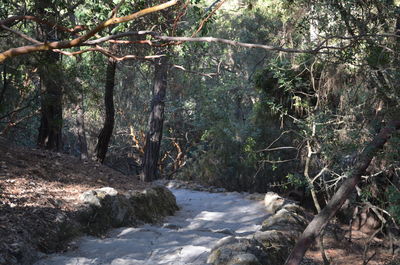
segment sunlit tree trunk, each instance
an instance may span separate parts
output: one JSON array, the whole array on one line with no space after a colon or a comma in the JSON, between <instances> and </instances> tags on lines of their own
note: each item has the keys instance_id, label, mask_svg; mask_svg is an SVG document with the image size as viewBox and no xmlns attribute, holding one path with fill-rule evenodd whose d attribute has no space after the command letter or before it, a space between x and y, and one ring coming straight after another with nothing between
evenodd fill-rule
<instances>
[{"instance_id":1,"label":"sunlit tree trunk","mask_svg":"<svg viewBox=\"0 0 400 265\"><path fill-rule=\"evenodd\" d=\"M98 161L102 163L104 162L108 148L109 143L111 138L114 126L114 116L115 112L114 107L113 94L115 82L116 62L113 58L109 58L106 73L106 81L104 101L105 105L106 115L103 127L98 137L98 142L96 148L96 156Z\"/></svg>"},{"instance_id":2,"label":"sunlit tree trunk","mask_svg":"<svg viewBox=\"0 0 400 265\"><path fill-rule=\"evenodd\" d=\"M149 129L146 135L145 151L143 161L143 173L142 180L148 182L158 178L158 164L164 119L164 108L165 104L164 101L166 93L167 83L167 74L168 70L166 57L162 57L156 61L155 68L155 72L153 92L153 97L151 105L151 113L149 119Z\"/></svg>"}]
</instances>

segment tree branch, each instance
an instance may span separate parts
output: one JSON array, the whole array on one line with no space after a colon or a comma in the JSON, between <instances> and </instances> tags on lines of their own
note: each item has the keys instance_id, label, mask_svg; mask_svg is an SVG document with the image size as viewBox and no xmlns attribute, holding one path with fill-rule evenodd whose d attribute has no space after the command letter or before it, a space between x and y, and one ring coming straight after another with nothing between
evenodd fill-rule
<instances>
[{"instance_id":1,"label":"tree branch","mask_svg":"<svg viewBox=\"0 0 400 265\"><path fill-rule=\"evenodd\" d=\"M53 51L69 56L73 56L81 54L88 52L99 52L106 56L111 58L117 61L133 60L137 59L142 60L150 60L162 57L163 55L155 55L145 56L127 55L120 57L117 56L110 51L106 49L99 46L94 47L96 48L90 48L83 50L72 52L63 51L58 49L53 50Z\"/></svg>"},{"instance_id":2,"label":"tree branch","mask_svg":"<svg viewBox=\"0 0 400 265\"><path fill-rule=\"evenodd\" d=\"M12 16L3 20L0 21L0 25L10 26L13 22L17 21L26 20L30 20L36 22L40 24L47 25L53 28L55 28L61 31L67 32L75 34L79 32L79 31L86 30L86 26L82 25L75 26L74 28L67 28L51 22L49 21L43 20L34 16L26 15L20 15L18 16Z\"/></svg>"},{"instance_id":3,"label":"tree branch","mask_svg":"<svg viewBox=\"0 0 400 265\"><path fill-rule=\"evenodd\" d=\"M171 68L173 68L181 70L185 72L186 72L198 75L203 76L210 78L213 78L213 76L217 76L219 74L217 73L204 73L188 70L182 66L178 65L174 65L176 64L172 65L171 64Z\"/></svg>"},{"instance_id":4,"label":"tree branch","mask_svg":"<svg viewBox=\"0 0 400 265\"><path fill-rule=\"evenodd\" d=\"M271 51L275 51L289 53L316 53L324 49L342 49L346 47L324 46L317 46L317 48L313 49L304 50L302 49L286 48L275 46L259 44L249 43L245 43L226 39L211 37L173 37L167 36L153 35L153 37L157 39L166 41L185 42L207 42L211 43L211 42L227 44L227 45L243 47L248 48L257 48L266 50Z\"/></svg>"},{"instance_id":5,"label":"tree branch","mask_svg":"<svg viewBox=\"0 0 400 265\"><path fill-rule=\"evenodd\" d=\"M32 53L33 52L50 50L68 48L79 46L97 33L106 28L112 25L118 24L130 21L149 14L165 9L174 5L179 1L177 0L172 0L165 3L144 9L130 15L122 17L118 17L109 19L99 24L94 28L84 35L76 38L72 40L63 41L59 41L47 43L32 45L24 46L16 48L12 48L4 52L0 53L0 63L4 62L6 59L20 55Z\"/></svg>"},{"instance_id":6,"label":"tree branch","mask_svg":"<svg viewBox=\"0 0 400 265\"><path fill-rule=\"evenodd\" d=\"M155 32L149 31L128 31L130 32L126 32L112 35L107 36L97 39L89 41L84 42L83 44L86 45L93 45L98 44L111 40L119 39L120 38L130 36L149 35L155 35Z\"/></svg>"},{"instance_id":7,"label":"tree branch","mask_svg":"<svg viewBox=\"0 0 400 265\"><path fill-rule=\"evenodd\" d=\"M8 26L6 26L2 24L0 24L0 27L26 40L27 40L32 43L39 44L43 44L43 43L28 36L27 35L20 32L7 27Z\"/></svg>"}]
</instances>

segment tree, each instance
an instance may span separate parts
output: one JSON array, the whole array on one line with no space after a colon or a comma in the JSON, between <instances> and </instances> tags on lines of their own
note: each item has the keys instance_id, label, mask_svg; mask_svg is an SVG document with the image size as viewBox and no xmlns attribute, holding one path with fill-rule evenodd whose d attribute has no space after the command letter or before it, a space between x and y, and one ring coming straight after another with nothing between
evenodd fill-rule
<instances>
[{"instance_id":1,"label":"tree","mask_svg":"<svg viewBox=\"0 0 400 265\"><path fill-rule=\"evenodd\" d=\"M104 99L105 107L105 119L103 127L98 137L98 142L96 148L96 152L97 160L103 163L108 149L109 142L111 138L114 126L114 112L115 114L114 105L114 101L113 96L114 92L115 75L117 62L113 58L109 57L108 61L106 73L106 78Z\"/></svg>"},{"instance_id":2,"label":"tree","mask_svg":"<svg viewBox=\"0 0 400 265\"><path fill-rule=\"evenodd\" d=\"M146 135L146 139L143 163L143 175L142 179L147 182L155 180L159 177L158 166L160 151L160 147L163 131L165 99L166 94L168 71L167 56L162 56L161 58L156 60L155 65L154 77L153 98L151 104L151 111L149 119L149 129Z\"/></svg>"}]
</instances>

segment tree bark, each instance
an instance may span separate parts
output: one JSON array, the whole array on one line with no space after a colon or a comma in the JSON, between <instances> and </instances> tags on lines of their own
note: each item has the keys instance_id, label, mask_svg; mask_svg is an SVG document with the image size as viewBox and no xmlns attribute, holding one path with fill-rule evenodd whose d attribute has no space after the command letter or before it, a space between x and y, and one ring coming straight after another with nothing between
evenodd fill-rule
<instances>
[{"instance_id":1,"label":"tree bark","mask_svg":"<svg viewBox=\"0 0 400 265\"><path fill-rule=\"evenodd\" d=\"M400 129L400 120L396 120L389 123L387 127L383 128L378 135L376 135L372 141L363 151L360 155L355 165L353 170L334 195L323 210L317 215L313 219L300 237L285 264L286 265L299 265L306 251L325 227L331 218L333 217L353 191L355 187L361 180L362 175L364 174L375 154L380 150L395 131Z\"/></svg>"},{"instance_id":2,"label":"tree bark","mask_svg":"<svg viewBox=\"0 0 400 265\"><path fill-rule=\"evenodd\" d=\"M37 145L40 147L55 151L61 151L63 147L62 138L63 115L62 112L62 98L63 94L60 82L57 82L61 74L58 70L57 62L59 57L59 55L52 52L47 52L46 60L39 68L41 91L41 118Z\"/></svg>"},{"instance_id":3,"label":"tree bark","mask_svg":"<svg viewBox=\"0 0 400 265\"><path fill-rule=\"evenodd\" d=\"M113 59L109 57L107 66L106 77L105 95L104 98L106 115L103 127L98 137L98 142L96 148L96 152L97 160L102 163L104 162L108 147L112 134L114 126L114 118L115 112L114 108L113 93L115 82L116 63L118 63Z\"/></svg>"},{"instance_id":4,"label":"tree bark","mask_svg":"<svg viewBox=\"0 0 400 265\"><path fill-rule=\"evenodd\" d=\"M142 180L148 182L157 179L159 174L158 169L158 164L163 127L164 117L164 108L165 104L164 101L166 93L167 83L167 75L168 69L166 57L162 57L156 61L155 68L155 72L153 92L153 97L151 105L151 113L149 119L149 130L146 135L145 151L143 161L143 173Z\"/></svg>"}]
</instances>

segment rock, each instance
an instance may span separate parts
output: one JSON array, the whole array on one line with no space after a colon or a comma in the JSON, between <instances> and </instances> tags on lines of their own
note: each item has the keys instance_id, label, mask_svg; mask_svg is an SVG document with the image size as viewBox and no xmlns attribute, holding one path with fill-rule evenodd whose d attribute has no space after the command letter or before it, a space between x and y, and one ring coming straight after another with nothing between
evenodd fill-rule
<instances>
[{"instance_id":1,"label":"rock","mask_svg":"<svg viewBox=\"0 0 400 265\"><path fill-rule=\"evenodd\" d=\"M261 231L274 230L282 231L287 230L288 232L292 232L296 231L302 232L308 224L308 221L305 216L304 210L300 206L294 207L293 205L289 205L289 207L286 207L278 211L276 214L271 216L264 220L262 226Z\"/></svg>"},{"instance_id":2,"label":"rock","mask_svg":"<svg viewBox=\"0 0 400 265\"><path fill-rule=\"evenodd\" d=\"M234 265L232 264L248 265L273 264L268 263L268 258L266 254L266 249L257 241L253 239L249 239L243 238L236 239L232 237L228 237L230 238L224 239L225 243L216 243L221 246L215 248L211 253L208 258L207 263L210 263L214 265Z\"/></svg>"},{"instance_id":3,"label":"rock","mask_svg":"<svg viewBox=\"0 0 400 265\"><path fill-rule=\"evenodd\" d=\"M267 212L273 214L284 205L285 201L285 199L273 192L267 192L264 198L264 202Z\"/></svg>"},{"instance_id":4,"label":"rock","mask_svg":"<svg viewBox=\"0 0 400 265\"><path fill-rule=\"evenodd\" d=\"M182 188L187 188L183 186L185 186L182 182L175 180L171 180L162 185L167 185L165 186L171 189L178 189L184 187Z\"/></svg>"},{"instance_id":5,"label":"rock","mask_svg":"<svg viewBox=\"0 0 400 265\"><path fill-rule=\"evenodd\" d=\"M98 189L98 191L103 192L107 195L114 196L118 194L118 193L114 188L108 187L105 187Z\"/></svg>"},{"instance_id":6,"label":"rock","mask_svg":"<svg viewBox=\"0 0 400 265\"><path fill-rule=\"evenodd\" d=\"M264 198L266 208L272 215L265 219L260 230L255 233L252 238L236 238L233 236L226 237L220 240L212 250L207 262L216 265L253 265L257 264L270 265L279 265L284 263L296 241L308 224L309 219L304 209L296 204L292 201L284 199L275 193L267 193Z\"/></svg>"},{"instance_id":7,"label":"rock","mask_svg":"<svg viewBox=\"0 0 400 265\"><path fill-rule=\"evenodd\" d=\"M164 217L173 214L178 208L175 197L168 189L162 186L156 186L151 188L147 189L142 192L138 191L134 191L127 194L119 194L115 189L107 187L86 192L81 195L81 200L86 203L77 214L79 222L85 226L85 231L90 234L97 235L102 235L111 227L133 226L142 223L155 223L160 221Z\"/></svg>"},{"instance_id":8,"label":"rock","mask_svg":"<svg viewBox=\"0 0 400 265\"><path fill-rule=\"evenodd\" d=\"M210 192L217 193L221 193L226 192L226 189L224 188L214 188L210 190Z\"/></svg>"},{"instance_id":9,"label":"rock","mask_svg":"<svg viewBox=\"0 0 400 265\"><path fill-rule=\"evenodd\" d=\"M176 224L166 223L161 227L174 230L179 230L181 227L182 229L182 227Z\"/></svg>"},{"instance_id":10,"label":"rock","mask_svg":"<svg viewBox=\"0 0 400 265\"><path fill-rule=\"evenodd\" d=\"M212 252L218 248L224 245L235 243L239 242L239 240L233 236L228 236L226 237L225 237L217 241L216 245L211 249L211 253Z\"/></svg>"},{"instance_id":11,"label":"rock","mask_svg":"<svg viewBox=\"0 0 400 265\"><path fill-rule=\"evenodd\" d=\"M175 211L179 209L176 203L176 199L172 192L166 188L162 186L156 186L141 192L137 192L131 193L129 199L130 203L134 206L136 216L140 221L148 223L156 223L160 221L164 216L172 215Z\"/></svg>"},{"instance_id":12,"label":"rock","mask_svg":"<svg viewBox=\"0 0 400 265\"><path fill-rule=\"evenodd\" d=\"M30 264L38 259L37 253L35 249L27 243L25 242L16 242L9 245L9 253L8 253L11 257L7 258L7 257L4 258L13 264L26 265Z\"/></svg>"},{"instance_id":13,"label":"rock","mask_svg":"<svg viewBox=\"0 0 400 265\"><path fill-rule=\"evenodd\" d=\"M258 261L257 257L252 254L248 253L243 253L245 254L240 254L235 256L231 259L227 265L260 265L262 264Z\"/></svg>"},{"instance_id":14,"label":"rock","mask_svg":"<svg viewBox=\"0 0 400 265\"><path fill-rule=\"evenodd\" d=\"M272 264L284 264L285 261L298 238L302 233L309 221L303 208L289 201L285 204L275 214L270 216L264 221L260 230L254 234L254 239L262 244L267 250L267 254Z\"/></svg>"},{"instance_id":15,"label":"rock","mask_svg":"<svg viewBox=\"0 0 400 265\"><path fill-rule=\"evenodd\" d=\"M115 196L119 193L113 188L109 187L104 187L104 188L93 190L87 191L80 195L80 200L83 202L91 205L100 206L100 200L106 198L104 197L108 195L111 196Z\"/></svg>"},{"instance_id":16,"label":"rock","mask_svg":"<svg viewBox=\"0 0 400 265\"><path fill-rule=\"evenodd\" d=\"M188 181L176 180L158 180L153 182L153 184L166 186L167 188L174 189L189 189L197 191L204 191L214 193L219 193L226 192L226 189L222 188L218 188L214 186L207 187L197 183Z\"/></svg>"}]
</instances>

